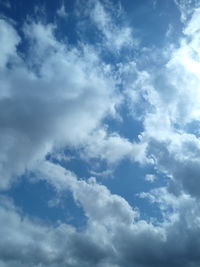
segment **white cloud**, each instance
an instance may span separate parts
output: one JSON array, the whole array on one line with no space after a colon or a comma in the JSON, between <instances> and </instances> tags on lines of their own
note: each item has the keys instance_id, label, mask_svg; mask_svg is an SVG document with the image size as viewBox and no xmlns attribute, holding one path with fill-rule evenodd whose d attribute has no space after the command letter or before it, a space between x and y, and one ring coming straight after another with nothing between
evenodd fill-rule
<instances>
[{"instance_id":1,"label":"white cloud","mask_svg":"<svg viewBox=\"0 0 200 267\"><path fill-rule=\"evenodd\" d=\"M165 144L161 144L159 155L157 155L160 165L164 165L166 170L169 170L175 180L182 185L185 190L193 195L199 195L198 185L199 181L198 177L199 153L199 139L197 135L188 133L185 126L192 122L199 121L200 115L199 111L200 107L199 97L200 91L200 82L198 68L199 70L199 49L200 45L198 39L199 32L198 34L199 9L196 9L191 19L187 25L184 32L186 36L181 41L180 48L174 50L171 59L167 65L167 70L170 74L170 84L173 89L173 96L168 103L165 96L163 99L162 104L164 107L164 112L160 113L161 114L167 115L169 126L165 127L167 134ZM180 130L174 129L174 124L177 124ZM165 146L165 150L166 154L160 152L164 150L163 145ZM162 88L159 94L162 95ZM162 163L159 161L162 157ZM157 137L158 142L161 141Z\"/></svg>"},{"instance_id":2,"label":"white cloud","mask_svg":"<svg viewBox=\"0 0 200 267\"><path fill-rule=\"evenodd\" d=\"M132 30L130 27L123 25L119 26L116 26L114 19L119 19L120 16L123 16L122 11L122 10L119 5L118 10L117 9L117 5L113 6L109 2L103 4L99 1L91 1L91 6L89 11L91 19L98 29L102 34L105 40L104 40L103 44L105 45L113 51L117 51L117 52L124 47L130 46L133 47L136 43L137 42L133 40ZM107 11L106 9L107 6Z\"/></svg>"},{"instance_id":3,"label":"white cloud","mask_svg":"<svg viewBox=\"0 0 200 267\"><path fill-rule=\"evenodd\" d=\"M84 209L87 216L91 220L103 223L115 223L116 220L122 223L131 223L136 215L136 212L132 210L128 203L120 196L111 194L109 190L105 186L101 185L96 182L95 178L91 178L87 181L83 180L77 180L76 176L72 173L66 170L62 167L49 162L41 162L41 163L36 170L38 174L37 176L47 180L51 184L56 187L56 189L60 191L65 190L71 190L76 201L78 201Z\"/></svg>"},{"instance_id":4,"label":"white cloud","mask_svg":"<svg viewBox=\"0 0 200 267\"><path fill-rule=\"evenodd\" d=\"M192 123L198 125L200 117L200 100L199 55L200 51L199 36L199 9L196 8L190 20L186 23L184 31L185 36L180 39L179 48L168 49L168 62L156 72L138 71L136 67L128 68L125 72L128 78L132 72L138 79L129 79L127 84L129 86L126 92L130 102L129 105L133 116L137 117L137 109L141 115L140 119L143 121L144 131L141 135L141 142L147 143L147 153L153 160L157 169L165 173L170 179L170 188L175 194L179 191L184 190L194 196L199 196L199 139L197 126L192 130Z\"/></svg>"},{"instance_id":5,"label":"white cloud","mask_svg":"<svg viewBox=\"0 0 200 267\"><path fill-rule=\"evenodd\" d=\"M67 12L66 11L64 2L63 2L59 9L57 11L57 15L61 17L62 18L67 18Z\"/></svg>"},{"instance_id":6,"label":"white cloud","mask_svg":"<svg viewBox=\"0 0 200 267\"><path fill-rule=\"evenodd\" d=\"M122 197L112 194L105 186L98 184L93 177L87 181L77 179L77 177L60 166L47 162L41 162L38 171L38 177L46 180L60 191L71 190L75 199L83 208L88 219L86 226L82 230L77 231L75 228L64 223L57 226L50 226L36 220L31 220L16 209L11 202L4 198L0 202L0 210L1 220L6 222L2 224L0 231L1 236L0 243L0 254L2 266L12 266L23 267L29 264L29 266L64 266L77 267L81 265L85 267L89 267L94 265L99 267L108 266L140 266L144 267L149 266L173 266L179 267L194 266L198 265L200 261L199 254L199 235L200 231L199 226L200 217L199 210L199 204L195 199L188 195L184 194L177 196L170 194L166 188L157 189L146 195L152 202L156 202L160 207L163 214L164 221L154 225L139 219L138 215ZM177 242L181 243L177 247Z\"/></svg>"},{"instance_id":7,"label":"white cloud","mask_svg":"<svg viewBox=\"0 0 200 267\"><path fill-rule=\"evenodd\" d=\"M4 20L2 19L0 19L0 37L1 47L0 62L0 66L1 68L5 68L7 64L8 64L10 60L14 60L17 58L16 51L16 47L19 43L20 42L20 38L16 32L11 25Z\"/></svg>"},{"instance_id":8,"label":"white cloud","mask_svg":"<svg viewBox=\"0 0 200 267\"><path fill-rule=\"evenodd\" d=\"M197 9L186 26L179 48L173 48L168 63L156 72L140 71L134 61L116 66L117 71L114 75L110 66L103 63L95 49L82 43L76 47L72 47L62 41L58 41L55 36L55 25L37 23L25 24L24 33L29 44L29 51L25 62L16 50L20 39L13 26L2 19L0 25L1 38L4 45L0 59L2 67L0 74L3 89L0 94L0 120L1 124L0 143L0 157L1 187L6 188L11 181L26 170L33 170L38 179L43 179L53 186L61 194L70 189L77 204L82 207L87 218L87 222L84 228L78 231L73 227L64 223L57 226L48 225L33 218L28 218L8 200L4 198L0 200L0 216L1 220L0 237L0 266L17 267L33 266L42 267L48 266L91 267L123 267L127 266L140 267L160 266L165 267L197 267L200 263L199 237L200 231L199 194L200 183L199 175L200 153L200 141L198 136L191 132L190 123L199 121L200 110L199 93L200 84L199 77L199 10ZM140 219L139 214L124 198L111 192L93 178L86 180L79 179L70 171L58 165L44 160L45 156L50 153L55 153L65 146L80 149L84 158L96 158L105 160L111 165L125 158L140 162L145 162L145 156L149 157L157 170L169 176L169 184L165 187L142 193L140 197L145 197L158 206L163 220L156 220L152 223ZM124 102L128 105L133 117L143 122L144 130L139 137L139 143L132 142L116 133L107 133L100 123L108 114L115 114L115 108L122 98L115 86L118 81L123 89ZM102 34L106 47L113 45L115 51L127 45L131 45L129 28L124 27L118 28L113 23L110 15L101 3L96 2L91 17ZM152 181L155 177L150 173L145 179Z\"/></svg>"},{"instance_id":9,"label":"white cloud","mask_svg":"<svg viewBox=\"0 0 200 267\"><path fill-rule=\"evenodd\" d=\"M116 108L123 101L123 97L119 90L119 82L125 87L123 74L125 66L120 63L115 72L111 65L103 62L98 53L92 45L87 45L80 41L78 45L73 47L56 39L56 24L44 24L33 21L26 22L23 30L28 52L25 56L17 51L20 40L19 35L11 24L2 20L2 39L9 43L2 55L2 63L4 67L0 74L3 88L0 109L5 111L0 116L2 125L1 140L0 166L2 177L0 184L2 188L8 187L11 181L29 169L48 154L54 153L64 147L81 149L85 159L96 158L104 160L113 165L123 159L128 158L141 163L145 162L145 155L146 143L131 142L116 133L108 134L101 124L102 120L108 115L117 117ZM124 28L118 28L112 20L111 14L107 14L102 3L98 2L92 7L110 21L107 30L112 37L111 30L115 30L114 36L120 36L117 31L124 32ZM100 15L101 25L105 25ZM9 59L11 68L6 65ZM126 43L122 42L118 50ZM126 66L130 66L135 63L132 62Z\"/></svg>"},{"instance_id":10,"label":"white cloud","mask_svg":"<svg viewBox=\"0 0 200 267\"><path fill-rule=\"evenodd\" d=\"M146 145L142 143L134 143L125 138L123 138L118 134L117 133L107 134L107 133L104 129L100 129L100 130L93 132L89 139L88 138L88 143L85 143L83 149L83 157L88 158L96 158L100 159L105 160L110 164L114 164L118 162L123 159L128 158L135 161L142 163L146 161L145 153L146 147Z\"/></svg>"},{"instance_id":11,"label":"white cloud","mask_svg":"<svg viewBox=\"0 0 200 267\"><path fill-rule=\"evenodd\" d=\"M166 32L166 37L169 37L167 38L171 37L172 33L173 33L174 29L172 24L169 24Z\"/></svg>"},{"instance_id":12,"label":"white cloud","mask_svg":"<svg viewBox=\"0 0 200 267\"><path fill-rule=\"evenodd\" d=\"M114 112L117 101L117 93L115 89L115 84L108 70L104 70L104 65L99 64L100 60L92 48L84 46L73 49L62 43L57 41L54 35L54 26L37 23L27 24L25 28L25 35L29 43L29 55L27 55L26 64L21 58L17 61L10 61L12 68L5 67L10 56L19 57L16 46L20 39L12 26L4 21L1 24L2 32L1 39L8 43L1 54L1 63L3 67L0 74L4 91L1 94L0 106L1 112L0 118L1 122L1 151L0 155L1 181L1 186L6 187L10 178L21 174L39 159L43 158L47 153L52 152L52 147L67 146L76 146L82 144L88 137L90 132L97 127L105 116Z\"/></svg>"},{"instance_id":13,"label":"white cloud","mask_svg":"<svg viewBox=\"0 0 200 267\"><path fill-rule=\"evenodd\" d=\"M174 0L175 4L176 4L180 11L181 17L181 21L184 23L186 23L189 18L195 10L196 6L197 8L199 4L199 1L197 0Z\"/></svg>"},{"instance_id":14,"label":"white cloud","mask_svg":"<svg viewBox=\"0 0 200 267\"><path fill-rule=\"evenodd\" d=\"M145 180L152 183L153 182L156 180L156 176L153 174L148 174L145 176Z\"/></svg>"}]
</instances>

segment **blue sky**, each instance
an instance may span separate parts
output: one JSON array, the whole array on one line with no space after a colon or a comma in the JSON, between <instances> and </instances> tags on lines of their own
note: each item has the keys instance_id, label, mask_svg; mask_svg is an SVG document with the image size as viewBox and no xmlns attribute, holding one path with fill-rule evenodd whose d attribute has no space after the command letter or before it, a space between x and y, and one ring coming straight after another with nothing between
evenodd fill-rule
<instances>
[{"instance_id":1,"label":"blue sky","mask_svg":"<svg viewBox=\"0 0 200 267\"><path fill-rule=\"evenodd\" d=\"M200 263L199 239L200 233L200 208L199 204L200 190L200 142L199 135L200 113L200 8L198 1L176 0L167 1L157 0L125 0L121 1L101 0L26 1L2 0L0 6L0 182L0 267L81 267L187 267L197 267Z\"/></svg>"}]
</instances>

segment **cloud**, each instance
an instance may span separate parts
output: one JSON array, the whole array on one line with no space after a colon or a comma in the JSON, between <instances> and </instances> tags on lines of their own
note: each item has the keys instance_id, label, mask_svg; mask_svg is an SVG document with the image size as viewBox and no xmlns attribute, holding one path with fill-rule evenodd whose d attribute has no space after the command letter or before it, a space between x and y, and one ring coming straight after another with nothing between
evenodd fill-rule
<instances>
[{"instance_id":1,"label":"cloud","mask_svg":"<svg viewBox=\"0 0 200 267\"><path fill-rule=\"evenodd\" d=\"M125 158L140 162L145 162L145 144L132 143L117 133L107 133L102 119L109 117L117 118L117 107L125 100L118 87L124 86L123 66L119 64L114 67L104 61L101 57L101 51L97 50L93 44L87 45L82 39L74 46L69 45L66 41L65 35L63 40L58 40L56 24L46 23L30 19L24 23L23 32L21 36L7 20L1 19L2 42L6 44L1 54L0 63L2 67L0 74L2 85L0 100L0 119L1 127L0 142L1 146L0 159L1 180L0 187L6 189L19 176L30 169L48 154L52 154L67 147L82 151L82 159L98 158L106 161L113 166L121 160ZM97 22L99 29L107 38L100 41L103 46L107 43L117 44L112 49L120 49L125 45L131 47L132 34L121 41L117 40L109 40L113 36L120 39L126 31L122 24L116 25L113 19L114 6L104 3L91 1L87 7L92 10L90 19ZM26 44L26 49L22 52L19 45ZM119 17L124 13L119 9ZM114 30L116 34L110 33Z\"/></svg>"},{"instance_id":2,"label":"cloud","mask_svg":"<svg viewBox=\"0 0 200 267\"><path fill-rule=\"evenodd\" d=\"M185 190L193 195L199 195L198 185L199 181L198 175L199 155L199 139L198 135L195 131L189 132L191 128L190 123L199 121L199 110L200 106L199 97L199 93L200 83L198 70L199 62L198 58L199 54L198 29L198 20L199 9L196 9L193 15L184 30L185 36L180 43L180 47L174 50L170 60L166 66L168 73L170 73L170 85L173 90L169 101L161 89L159 95L163 98L160 98L160 103L156 105L159 112L155 115L155 122L159 120L166 120L166 126L164 126L165 132L160 138L157 134L158 130L155 137L158 142L156 159L157 157L159 166L164 165L165 170L169 172L175 180L175 183L181 184ZM149 128L153 120L147 117L147 129L149 136L153 131ZM163 124L158 123L159 127L155 125L157 129ZM163 106L165 111L162 112ZM159 149L159 141L161 146Z\"/></svg>"},{"instance_id":3,"label":"cloud","mask_svg":"<svg viewBox=\"0 0 200 267\"><path fill-rule=\"evenodd\" d=\"M145 180L152 183L153 182L156 180L156 176L153 174L148 174L145 176Z\"/></svg>"},{"instance_id":4,"label":"cloud","mask_svg":"<svg viewBox=\"0 0 200 267\"><path fill-rule=\"evenodd\" d=\"M0 21L0 30L3 46L0 58L1 71L0 76L2 89L0 95L0 154L1 188L7 188L22 173L32 171L37 180L45 180L61 194L70 190L77 205L81 206L87 219L85 226L81 230L60 221L55 225L50 225L36 218L30 218L14 206L10 199L0 198L0 216L1 220L0 237L0 266L21 267L29 266L110 267L124 267L128 266L139 267L195 267L200 264L199 237L200 232L199 193L199 183L200 143L198 134L192 129L191 124L199 122L199 24L199 9L195 9L190 20L185 20L184 34L178 47L165 48L163 58L169 57L168 61L158 70L141 70L133 59L126 63L106 64L102 59L99 50L81 40L74 46L68 44L66 39L58 40L56 33L56 25L32 21L24 23L24 40L6 19ZM164 174L168 179L165 187L155 189L149 192L144 192L139 195L148 200L159 208L162 217L141 220L139 211L133 207L121 196L114 194L105 186L97 182L94 177L83 180L67 169L45 159L46 155L67 160L66 156L57 152L66 148L73 148L86 160L97 158L113 166L122 159L127 158L137 162L154 164L155 172ZM112 18L112 6L92 1L88 10L92 10L90 18L102 35L101 45L110 49L112 43L114 53L124 47L132 45L132 31L126 26L117 27ZM122 103L128 106L133 118L143 123L144 129L137 142L131 141L115 132L108 133L102 121L107 116L116 116L116 107ZM20 39L27 42L27 53L19 52ZM155 177L147 174L146 179L152 181Z\"/></svg>"},{"instance_id":5,"label":"cloud","mask_svg":"<svg viewBox=\"0 0 200 267\"><path fill-rule=\"evenodd\" d=\"M53 147L66 146L77 146L83 143L88 137L91 131L100 125L101 121L105 116L114 112L117 101L117 91L115 87L115 83L107 69L103 65L99 64L100 60L92 47L82 46L79 48L71 48L61 42L57 41L54 35L55 25L36 23L26 24L24 29L25 37L29 43L28 47L29 51L25 62L16 49L20 39L18 34L14 29L12 25L5 21L1 21L2 41L8 43L2 51L0 64L2 65L1 74L2 88L0 100L1 142L0 164L1 172L1 187L7 187L11 178L21 174L38 160L44 158L47 153L52 152ZM8 62L11 67L7 66Z\"/></svg>"},{"instance_id":6,"label":"cloud","mask_svg":"<svg viewBox=\"0 0 200 267\"><path fill-rule=\"evenodd\" d=\"M0 262L1 266L13 266L20 267L28 265L33 266L77 266L81 264L84 266L88 266L98 263L106 253L106 248L96 243L85 233L76 233L74 228L65 224L55 227L49 226L39 222L33 221L26 217L22 217L13 206L12 203L4 199L1 203L0 213L2 221L6 222L1 230L0 229L2 238L0 242L1 251L0 254L1 261Z\"/></svg>"},{"instance_id":7,"label":"cloud","mask_svg":"<svg viewBox=\"0 0 200 267\"><path fill-rule=\"evenodd\" d=\"M52 185L54 185L60 190L71 189L75 198L83 208L88 219L87 227L85 230L88 234L93 236L96 242L103 239L108 246L108 250L113 259L110 263L116 264L116 266L156 266L195 266L200 260L198 257L199 253L198 248L198 236L199 230L198 223L200 216L199 211L199 205L194 198L189 195L184 193L178 196L168 192L168 188L158 188L149 193L143 194L144 197L149 197L152 202L158 203L163 215L163 222L156 222L156 224L148 223L139 219L139 214L132 209L124 199L116 195L111 194L106 187L96 183L95 179L91 178L87 182L83 180L77 180L76 177L70 178L64 169L51 163L46 162L41 165L41 177L46 177ZM181 240L181 245L177 247L175 240ZM59 176L61 180L61 186L57 185ZM108 255L108 262L110 261Z\"/></svg>"},{"instance_id":8,"label":"cloud","mask_svg":"<svg viewBox=\"0 0 200 267\"><path fill-rule=\"evenodd\" d=\"M175 4L176 4L180 11L181 17L181 21L184 23L186 23L189 18L193 13L195 10L195 8L197 8L199 4L200 3L196 0L186 1L188 0L174 0Z\"/></svg>"},{"instance_id":9,"label":"cloud","mask_svg":"<svg viewBox=\"0 0 200 267\"><path fill-rule=\"evenodd\" d=\"M102 160L106 160L107 163L112 165L117 163L121 160L126 158L132 160L142 163L145 163L146 159L145 155L146 145L142 143L131 142L127 139L122 137L117 133L113 133L109 134L108 135L104 128L92 133L90 137L89 142L84 144L83 150L82 153L82 157L87 158L97 158Z\"/></svg>"},{"instance_id":10,"label":"cloud","mask_svg":"<svg viewBox=\"0 0 200 267\"><path fill-rule=\"evenodd\" d=\"M74 174L60 166L46 161L41 163L37 168L35 172L40 179L45 179L51 184L56 187L56 189L60 191L65 190L71 190L75 200L84 208L87 217L94 221L104 223L110 223L120 221L123 223L131 223L135 216L136 218L136 213L123 198L117 195L111 194L109 190L104 186L97 183L95 179L91 177L88 181L82 180L78 180ZM95 199L95 202L92 200Z\"/></svg>"},{"instance_id":11,"label":"cloud","mask_svg":"<svg viewBox=\"0 0 200 267\"><path fill-rule=\"evenodd\" d=\"M0 256L2 263L8 266L24 266L28 264L31 266L64 266L90 266L94 264L97 266L119 266L113 263L112 257L114 250L107 238L108 228L115 224L116 220L121 224L130 224L137 214L128 204L124 199L116 195L112 195L106 187L98 184L92 178L87 182L82 180L78 180L74 175L60 166L47 162L40 164L40 170L38 170L38 176L44 178L59 190L64 191L68 189L72 190L75 200L79 202L84 208L87 217L89 221L87 227L84 231L78 232L74 227L64 224L55 227L47 225L39 221L33 221L21 214L19 212L8 199L1 199L0 212L2 221L6 222L1 230L2 235L5 233L0 242L1 251ZM13 231L8 231L11 226ZM14 249L8 251L9 247ZM94 196L97 201L94 202ZM61 242L64 245L60 246Z\"/></svg>"},{"instance_id":12,"label":"cloud","mask_svg":"<svg viewBox=\"0 0 200 267\"><path fill-rule=\"evenodd\" d=\"M102 38L101 45L108 49L112 52L116 53L120 52L121 49L126 48L132 48L138 43L133 37L132 28L128 26L125 22L123 10L120 4L118 3L113 4L108 1L90 1L86 8L84 8L84 11L90 18L92 25L95 26L99 34Z\"/></svg>"},{"instance_id":13,"label":"cloud","mask_svg":"<svg viewBox=\"0 0 200 267\"><path fill-rule=\"evenodd\" d=\"M8 24L5 20L1 19L0 20L0 30L2 49L1 47L0 63L0 67L4 69L11 59L14 60L16 57L17 59L16 51L16 47L19 43L20 42L20 38L16 32L13 28L12 25ZM3 93L5 89L4 88Z\"/></svg>"},{"instance_id":14,"label":"cloud","mask_svg":"<svg viewBox=\"0 0 200 267\"><path fill-rule=\"evenodd\" d=\"M156 224L149 223L140 219L138 212L134 211L128 203L122 197L112 194L105 186L98 184L93 177L87 181L78 179L75 175L62 167L49 162L41 162L41 163L36 173L40 179L45 179L63 193L68 189L72 191L75 199L82 207L88 219L85 227L78 231L73 227L64 223L54 226L45 224L41 221L30 219L14 207L11 201L5 198L1 198L0 213L3 223L0 231L1 235L0 246L1 247L0 254L2 266L13 266L22 267L27 265L32 266L64 266L77 267L81 265L88 267L94 265L99 267L108 266L116 267L133 266L154 266L179 267L194 266L198 265L200 261L199 254L199 222L200 218L199 209L199 203L189 195L185 194L178 196L169 193L167 188L160 188L145 195L158 204L163 212L163 222L156 221Z\"/></svg>"},{"instance_id":15,"label":"cloud","mask_svg":"<svg viewBox=\"0 0 200 267\"><path fill-rule=\"evenodd\" d=\"M62 18L66 18L67 17L67 13L65 8L64 1L61 6L57 11L57 15L61 17Z\"/></svg>"},{"instance_id":16,"label":"cloud","mask_svg":"<svg viewBox=\"0 0 200 267\"><path fill-rule=\"evenodd\" d=\"M184 28L184 36L180 38L179 47L165 49L164 56L166 63L156 72L148 70L144 71L139 71L136 65L132 64L132 68L127 65L124 73L128 78L132 72L136 79L126 79L128 88L125 92L129 99L128 105L133 117L137 117L137 114L141 114L139 118L143 123L144 129L140 136L140 141L147 145L147 156L152 159L157 170L163 172L169 179L170 189L176 194L183 190L193 196L199 197L199 174L199 139L198 128L200 104L199 99L200 88L199 69L199 8L195 8L190 20L187 21ZM167 50L168 60L165 59Z\"/></svg>"},{"instance_id":17,"label":"cloud","mask_svg":"<svg viewBox=\"0 0 200 267\"><path fill-rule=\"evenodd\" d=\"M198 176L199 170L199 141L194 135L188 134L184 134L180 135L179 134L172 136L165 142L153 140L149 144L149 151L155 158L157 168L166 174L172 179L170 182L170 188L174 193L178 193L179 191L184 190L194 196L199 196L199 174Z\"/></svg>"}]
</instances>

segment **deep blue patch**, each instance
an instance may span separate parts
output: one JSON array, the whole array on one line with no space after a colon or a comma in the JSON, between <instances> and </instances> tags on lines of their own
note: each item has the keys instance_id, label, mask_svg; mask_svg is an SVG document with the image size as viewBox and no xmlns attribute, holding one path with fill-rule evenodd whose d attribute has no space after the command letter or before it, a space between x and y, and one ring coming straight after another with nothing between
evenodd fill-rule
<instances>
[{"instance_id":1,"label":"deep blue patch","mask_svg":"<svg viewBox=\"0 0 200 267\"><path fill-rule=\"evenodd\" d=\"M120 106L118 111L120 115L122 118L122 120L115 120L111 118L107 117L104 121L105 125L107 125L108 132L111 133L115 132L119 134L122 137L126 138L131 141L139 141L138 136L144 130L142 121L138 120L135 120L132 115L131 117L130 111L129 111L127 106L124 105Z\"/></svg>"},{"instance_id":2,"label":"deep blue patch","mask_svg":"<svg viewBox=\"0 0 200 267\"><path fill-rule=\"evenodd\" d=\"M121 196L127 200L133 207L139 208L142 218L147 218L152 217L161 218L161 214L157 206L152 204L147 201L149 200L139 198L137 195L142 192L148 192L152 189L160 187L166 185L166 180L159 174L155 173L155 169L151 165L145 166L141 166L140 164L127 160L123 160L118 166L114 172L113 178L109 179L102 179L102 183L109 188L112 193L117 194ZM156 174L157 180L153 183L147 182L145 179L145 174Z\"/></svg>"},{"instance_id":3,"label":"deep blue patch","mask_svg":"<svg viewBox=\"0 0 200 267\"><path fill-rule=\"evenodd\" d=\"M158 48L159 46L160 48L166 45L166 40L165 36L170 22L174 26L175 30L175 36L182 34L182 29L183 25L180 21L180 12L174 2L175 1L156 1L156 5L154 7L154 1L146 1L136 0L132 1L128 0L120 1L127 14L131 24L133 27L136 37L138 37L140 41L140 45L148 47L154 45Z\"/></svg>"},{"instance_id":4,"label":"deep blue patch","mask_svg":"<svg viewBox=\"0 0 200 267\"><path fill-rule=\"evenodd\" d=\"M21 208L24 213L29 216L39 218L47 222L51 223L56 224L61 221L61 222L70 224L78 228L82 228L86 223L86 219L83 211L81 207L77 206L73 199L72 194L68 191L63 192L63 193L58 195L54 188L45 181L31 181L29 177L24 176L20 178L19 182L13 185L11 189L3 194L12 198L16 206ZM58 205L53 206L49 206L48 202L57 198L58 196L60 200Z\"/></svg>"}]
</instances>

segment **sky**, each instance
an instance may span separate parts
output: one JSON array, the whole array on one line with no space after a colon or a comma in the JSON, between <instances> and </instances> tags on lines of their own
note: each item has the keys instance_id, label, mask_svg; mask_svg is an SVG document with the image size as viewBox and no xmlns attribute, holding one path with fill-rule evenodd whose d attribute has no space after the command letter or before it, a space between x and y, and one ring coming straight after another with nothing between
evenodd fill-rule
<instances>
[{"instance_id":1,"label":"sky","mask_svg":"<svg viewBox=\"0 0 200 267\"><path fill-rule=\"evenodd\" d=\"M0 7L0 267L177 267L196 267L200 265L200 64L200 3L195 0L39 0L32 1L20 0L0 0Z\"/></svg>"}]
</instances>

